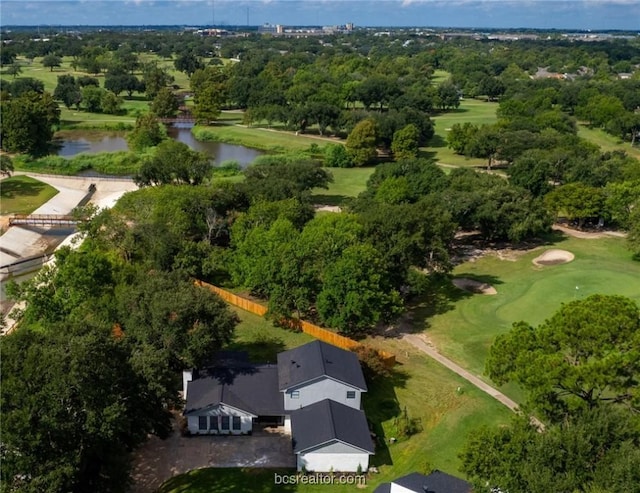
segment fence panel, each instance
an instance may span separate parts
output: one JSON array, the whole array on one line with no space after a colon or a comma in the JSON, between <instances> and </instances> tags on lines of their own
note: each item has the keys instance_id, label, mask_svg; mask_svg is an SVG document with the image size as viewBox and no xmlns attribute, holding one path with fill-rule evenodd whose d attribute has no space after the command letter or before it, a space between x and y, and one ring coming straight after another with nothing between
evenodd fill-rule
<instances>
[{"instance_id":1,"label":"fence panel","mask_svg":"<svg viewBox=\"0 0 640 493\"><path fill-rule=\"evenodd\" d=\"M317 339L347 350L353 350L362 345L359 342L318 326L307 321L290 318L286 318L279 321L280 324L295 330L299 330ZM194 280L197 286L204 287L214 292L227 302L257 315L262 316L266 315L268 309L264 306L225 290L216 286L199 280ZM395 355L381 350L376 350L387 368L391 368L395 365L396 361Z\"/></svg>"}]
</instances>

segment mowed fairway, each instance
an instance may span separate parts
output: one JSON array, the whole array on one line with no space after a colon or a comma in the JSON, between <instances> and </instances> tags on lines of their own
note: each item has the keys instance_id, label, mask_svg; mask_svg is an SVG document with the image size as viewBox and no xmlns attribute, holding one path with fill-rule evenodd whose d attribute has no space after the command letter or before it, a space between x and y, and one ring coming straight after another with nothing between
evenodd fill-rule
<instances>
[{"instance_id":1,"label":"mowed fairway","mask_svg":"<svg viewBox=\"0 0 640 493\"><path fill-rule=\"evenodd\" d=\"M494 255L489 255L474 262L467 262L456 267L453 274L457 276L477 278L493 285L497 290L497 296L462 295L442 313L430 316L433 311L426 300L424 305L416 309L414 321L416 330L422 330L442 353L478 375L482 375L486 356L495 337L508 331L514 322L523 320L533 325L539 324L549 317L564 303L583 298L596 293L621 295L629 297L640 303L640 263L632 261L630 252L625 248L625 240L616 238L590 239L580 239L564 237L554 243L523 254L516 261L502 260ZM532 265L532 260L546 250L552 248L567 250L575 254L575 260L567 264L540 267ZM512 388L506 388L507 392L517 400L521 395Z\"/></svg>"},{"instance_id":2,"label":"mowed fairway","mask_svg":"<svg viewBox=\"0 0 640 493\"><path fill-rule=\"evenodd\" d=\"M435 124L435 134L429 142L427 147L423 149L428 157L433 157L438 162L446 164L461 166L481 166L487 164L485 159L471 158L455 154L452 150L447 147L447 135L450 128L456 123L461 124L468 122L478 125L495 123L497 121L496 112L499 103L489 102L473 99L467 99L461 101L458 109L441 114L432 118Z\"/></svg>"},{"instance_id":3,"label":"mowed fairway","mask_svg":"<svg viewBox=\"0 0 640 493\"><path fill-rule=\"evenodd\" d=\"M32 212L48 201L59 192L48 184L27 176L14 176L0 181L0 196L1 214L28 214Z\"/></svg>"},{"instance_id":4,"label":"mowed fairway","mask_svg":"<svg viewBox=\"0 0 640 493\"><path fill-rule=\"evenodd\" d=\"M578 127L578 135L584 139L598 145L603 152L610 151L621 150L633 157L640 160L640 147L632 146L630 142L624 142L614 136L607 133L603 129L591 128L581 123Z\"/></svg>"}]
</instances>

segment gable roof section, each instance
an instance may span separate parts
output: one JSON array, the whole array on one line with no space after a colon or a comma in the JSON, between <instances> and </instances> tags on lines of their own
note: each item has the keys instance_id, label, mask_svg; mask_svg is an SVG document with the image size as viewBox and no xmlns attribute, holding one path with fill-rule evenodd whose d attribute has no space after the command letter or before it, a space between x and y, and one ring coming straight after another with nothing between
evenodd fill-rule
<instances>
[{"instance_id":1,"label":"gable roof section","mask_svg":"<svg viewBox=\"0 0 640 493\"><path fill-rule=\"evenodd\" d=\"M428 475L424 475L419 473L413 473L394 480L392 483L403 487L411 491L419 493L471 493L471 484L461 479L438 470L436 470ZM379 490L375 490L375 493Z\"/></svg>"},{"instance_id":2,"label":"gable roof section","mask_svg":"<svg viewBox=\"0 0 640 493\"><path fill-rule=\"evenodd\" d=\"M294 453L299 453L336 440L360 449L371 454L375 452L365 414L361 411L329 399L326 399L294 411L291 415L292 436Z\"/></svg>"},{"instance_id":3,"label":"gable roof section","mask_svg":"<svg viewBox=\"0 0 640 493\"><path fill-rule=\"evenodd\" d=\"M209 370L202 377L188 383L187 399L185 407L184 415L197 415L205 409L222 403L257 416L275 416L284 414L284 409L282 396L278 390L278 372L277 367L270 365L257 365L234 368L222 368Z\"/></svg>"},{"instance_id":4,"label":"gable roof section","mask_svg":"<svg viewBox=\"0 0 640 493\"><path fill-rule=\"evenodd\" d=\"M355 353L340 348L317 340L278 354L278 365L279 389L282 391L321 377L326 376L354 387L363 391L367 389L360 363Z\"/></svg>"}]
</instances>

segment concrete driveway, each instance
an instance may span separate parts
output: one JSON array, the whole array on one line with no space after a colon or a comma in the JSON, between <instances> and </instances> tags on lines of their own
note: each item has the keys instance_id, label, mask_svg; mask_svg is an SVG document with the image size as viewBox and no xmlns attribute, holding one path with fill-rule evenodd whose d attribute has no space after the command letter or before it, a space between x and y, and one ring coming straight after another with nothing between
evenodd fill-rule
<instances>
[{"instance_id":1,"label":"concrete driveway","mask_svg":"<svg viewBox=\"0 0 640 493\"><path fill-rule=\"evenodd\" d=\"M135 452L132 475L134 482L132 493L152 493L167 480L176 475L181 474L193 469L209 467L250 467L263 468L272 467L295 468L295 457L292 451L291 436L276 433L258 432L251 436L202 436L182 437L178 431L174 431L172 435L164 441L153 436Z\"/></svg>"}]
</instances>

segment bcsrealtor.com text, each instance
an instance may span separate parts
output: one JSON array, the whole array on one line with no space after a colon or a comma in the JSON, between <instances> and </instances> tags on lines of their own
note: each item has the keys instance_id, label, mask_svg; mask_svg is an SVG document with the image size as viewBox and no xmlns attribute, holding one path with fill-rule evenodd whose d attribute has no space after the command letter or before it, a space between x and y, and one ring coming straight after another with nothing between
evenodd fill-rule
<instances>
[{"instance_id":1,"label":"bcsrealtor.com text","mask_svg":"<svg viewBox=\"0 0 640 493\"><path fill-rule=\"evenodd\" d=\"M314 474L302 474L298 475L294 474L288 475L274 473L274 484L279 485L296 485L300 484L321 485L366 485L366 476L361 474L351 475L338 475L329 473L325 474L320 473Z\"/></svg>"}]
</instances>

